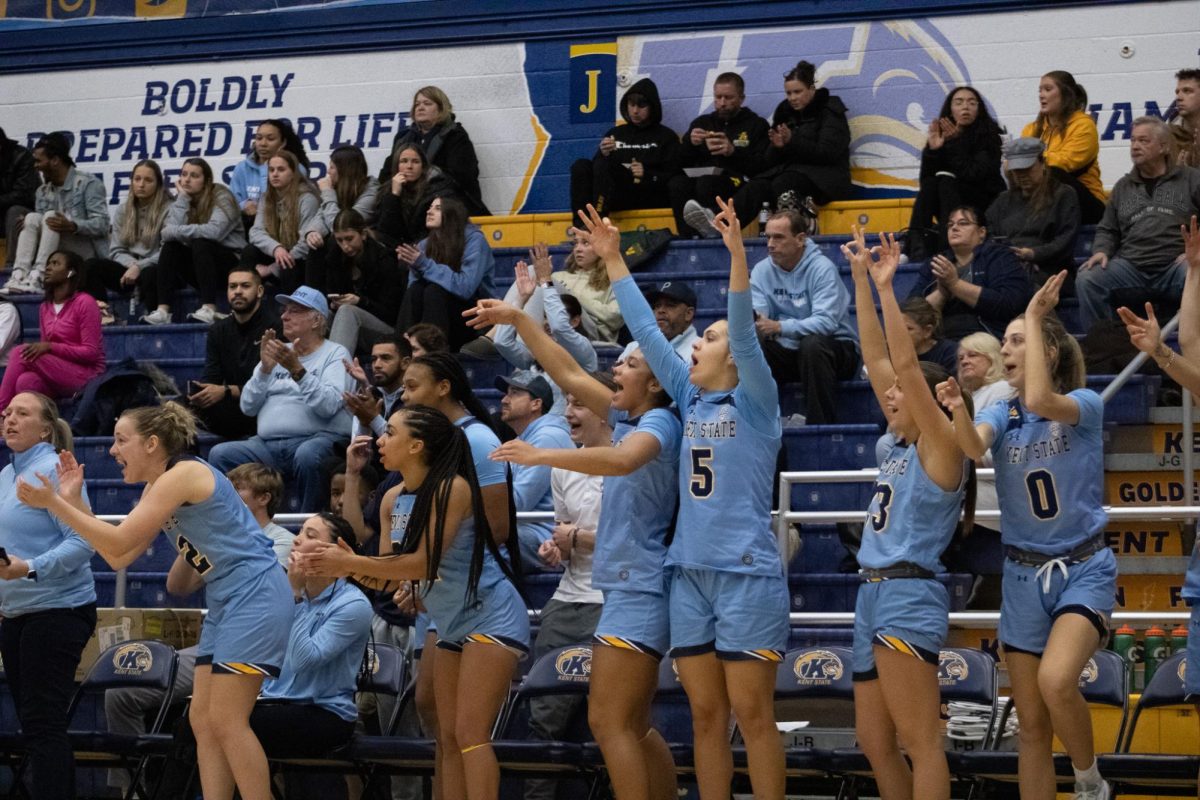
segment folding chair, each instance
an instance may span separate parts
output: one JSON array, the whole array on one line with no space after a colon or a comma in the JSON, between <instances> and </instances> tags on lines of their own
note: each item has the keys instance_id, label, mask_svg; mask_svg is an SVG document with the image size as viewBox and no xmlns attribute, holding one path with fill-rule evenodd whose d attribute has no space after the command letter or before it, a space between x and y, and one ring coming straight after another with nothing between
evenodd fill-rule
<instances>
[{"instance_id":1,"label":"folding chair","mask_svg":"<svg viewBox=\"0 0 1200 800\"><path fill-rule=\"evenodd\" d=\"M1018 755L1015 750L998 750L1006 722L1014 709L1013 699L1008 698L984 749L965 752L953 752L948 754L952 774L976 782L971 797L986 797L995 784L1015 784L1017 780ZM1121 709L1121 718L1112 749L1116 750L1123 736L1128 714L1128 672L1126 662L1116 652L1098 649L1080 673L1079 687L1088 705L1099 705ZM1066 754L1056 754L1054 760L1057 783L1068 790L1074 779L1074 774Z\"/></svg>"},{"instance_id":2,"label":"folding chair","mask_svg":"<svg viewBox=\"0 0 1200 800\"><path fill-rule=\"evenodd\" d=\"M987 730L993 730L999 714L999 705L997 691L997 665L991 655L981 650L972 648L945 648L940 651L938 670L941 699L943 703L954 701L972 702L991 707ZM872 779L873 775L867 756L858 748L838 748L832 752L832 771L842 775L844 780L840 796L857 797L860 782Z\"/></svg>"},{"instance_id":3,"label":"folding chair","mask_svg":"<svg viewBox=\"0 0 1200 800\"><path fill-rule=\"evenodd\" d=\"M1125 729L1124 736L1117 753L1098 756L1099 770L1113 786L1115 793L1182 796L1196 797L1197 793L1197 774L1200 769L1200 759L1197 755L1130 753L1143 711L1174 706L1190 706L1184 686L1184 675L1188 666L1185 652L1175 654L1161 664L1148 685L1143 691Z\"/></svg>"}]
</instances>

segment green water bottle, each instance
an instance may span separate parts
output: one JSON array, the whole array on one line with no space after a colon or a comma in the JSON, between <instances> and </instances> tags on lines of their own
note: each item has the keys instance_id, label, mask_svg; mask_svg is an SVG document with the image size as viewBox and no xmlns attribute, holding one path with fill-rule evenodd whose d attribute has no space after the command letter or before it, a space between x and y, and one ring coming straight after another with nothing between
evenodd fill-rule
<instances>
[{"instance_id":1,"label":"green water bottle","mask_svg":"<svg viewBox=\"0 0 1200 800\"><path fill-rule=\"evenodd\" d=\"M1188 630L1186 625L1182 623L1170 632L1170 645L1171 653L1173 654L1185 651L1187 646Z\"/></svg>"},{"instance_id":2,"label":"green water bottle","mask_svg":"<svg viewBox=\"0 0 1200 800\"><path fill-rule=\"evenodd\" d=\"M1167 634L1161 627L1153 626L1146 631L1144 643L1144 687L1149 685L1158 667L1166 658L1168 654Z\"/></svg>"},{"instance_id":3,"label":"green water bottle","mask_svg":"<svg viewBox=\"0 0 1200 800\"><path fill-rule=\"evenodd\" d=\"M1135 636L1136 632L1128 624L1124 624L1114 632L1111 641L1111 649L1123 658L1131 669L1134 662L1132 658L1132 651L1136 640Z\"/></svg>"}]
</instances>

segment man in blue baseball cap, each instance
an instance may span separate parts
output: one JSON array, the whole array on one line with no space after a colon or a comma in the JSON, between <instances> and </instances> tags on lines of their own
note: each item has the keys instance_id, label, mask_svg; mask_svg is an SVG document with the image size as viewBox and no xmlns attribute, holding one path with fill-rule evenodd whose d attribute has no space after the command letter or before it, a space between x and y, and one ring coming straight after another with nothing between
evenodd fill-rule
<instances>
[{"instance_id":1,"label":"man in blue baseball cap","mask_svg":"<svg viewBox=\"0 0 1200 800\"><path fill-rule=\"evenodd\" d=\"M328 482L320 467L338 444L348 441L352 419L344 407L343 393L353 390L345 368L351 356L343 346L327 340L329 309L325 296L309 286L300 286L291 294L276 295L276 302L282 305L281 318L285 342L276 338L274 330L267 329L260 343L260 361L241 391L240 406L244 414L257 417L257 434L246 440L220 443L211 450L209 461L223 472L244 463L257 462L272 466L288 474L295 481L301 501L297 511L318 511L324 508Z\"/></svg>"}]
</instances>

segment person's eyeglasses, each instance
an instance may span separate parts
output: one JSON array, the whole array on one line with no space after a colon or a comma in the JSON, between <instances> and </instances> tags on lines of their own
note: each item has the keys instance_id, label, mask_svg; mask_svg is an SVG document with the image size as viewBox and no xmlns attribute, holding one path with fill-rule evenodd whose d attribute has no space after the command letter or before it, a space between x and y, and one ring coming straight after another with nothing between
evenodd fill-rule
<instances>
[{"instance_id":1,"label":"person's eyeglasses","mask_svg":"<svg viewBox=\"0 0 1200 800\"><path fill-rule=\"evenodd\" d=\"M960 219L961 220L953 220L946 224L948 229L966 228L978 225L978 223L972 221Z\"/></svg>"}]
</instances>

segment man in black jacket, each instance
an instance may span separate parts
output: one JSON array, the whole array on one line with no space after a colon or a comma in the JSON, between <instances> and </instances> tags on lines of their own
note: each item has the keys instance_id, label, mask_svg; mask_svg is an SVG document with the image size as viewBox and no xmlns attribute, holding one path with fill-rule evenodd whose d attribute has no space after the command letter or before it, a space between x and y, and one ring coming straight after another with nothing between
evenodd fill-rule
<instances>
[{"instance_id":1,"label":"man in black jacket","mask_svg":"<svg viewBox=\"0 0 1200 800\"><path fill-rule=\"evenodd\" d=\"M11 271L15 255L17 238L24 215L33 210L35 202L35 191L41 182L30 151L7 137L4 130L0 128L0 213L4 218L7 253L4 268Z\"/></svg>"},{"instance_id":2,"label":"man in black jacket","mask_svg":"<svg viewBox=\"0 0 1200 800\"><path fill-rule=\"evenodd\" d=\"M283 338L281 322L272 309L262 303L265 288L256 270L235 269L228 276L227 297L233 315L214 322L208 329L205 365L201 381L189 383L188 400L206 428L211 432L227 438L238 439L254 435L256 431L256 419L242 414L239 404L241 388L248 381L260 358L260 342L266 329L273 329L279 338Z\"/></svg>"},{"instance_id":3,"label":"man in black jacket","mask_svg":"<svg viewBox=\"0 0 1200 800\"><path fill-rule=\"evenodd\" d=\"M625 124L611 128L600 142L597 154L591 159L578 159L571 167L571 209L576 213L591 202L602 215L615 210L667 207L670 201L668 182L678 171L680 148L678 135L662 124L662 106L656 85L648 78L637 81L622 98L620 108Z\"/></svg>"},{"instance_id":4,"label":"man in black jacket","mask_svg":"<svg viewBox=\"0 0 1200 800\"><path fill-rule=\"evenodd\" d=\"M716 77L713 89L713 112L702 115L693 120L681 144L681 167L699 169L709 173L693 177L681 173L669 180L669 193L679 235L686 237L715 231L707 221L699 231L686 223L683 206L690 200L710 209L715 208L715 197L729 198L755 174L764 169L769 127L767 121L743 105L745 100L744 81L736 72L725 72Z\"/></svg>"}]
</instances>

